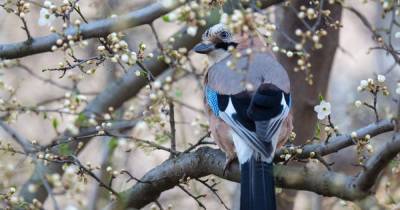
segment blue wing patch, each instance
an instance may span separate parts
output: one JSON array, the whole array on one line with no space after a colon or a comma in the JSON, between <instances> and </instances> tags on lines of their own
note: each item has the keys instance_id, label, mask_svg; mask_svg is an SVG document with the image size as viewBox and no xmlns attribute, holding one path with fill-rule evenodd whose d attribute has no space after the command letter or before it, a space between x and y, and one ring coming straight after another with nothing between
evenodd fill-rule
<instances>
[{"instance_id":1,"label":"blue wing patch","mask_svg":"<svg viewBox=\"0 0 400 210\"><path fill-rule=\"evenodd\" d=\"M210 87L206 86L205 88L206 98L208 104L214 114L214 115L218 116L219 114L218 97L218 93Z\"/></svg>"}]
</instances>

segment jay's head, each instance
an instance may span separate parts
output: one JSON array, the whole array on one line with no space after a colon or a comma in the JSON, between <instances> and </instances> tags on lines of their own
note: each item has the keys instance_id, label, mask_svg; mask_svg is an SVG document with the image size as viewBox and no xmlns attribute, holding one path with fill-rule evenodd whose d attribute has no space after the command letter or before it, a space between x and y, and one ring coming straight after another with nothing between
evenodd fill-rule
<instances>
[{"instance_id":1,"label":"jay's head","mask_svg":"<svg viewBox=\"0 0 400 210\"><path fill-rule=\"evenodd\" d=\"M231 47L235 47L239 44L233 40L233 34L222 24L218 24L213 26L206 31L204 33L202 37L202 42L198 44L194 47L194 51L198 53L204 54L217 53L215 52L227 51Z\"/></svg>"}]
</instances>

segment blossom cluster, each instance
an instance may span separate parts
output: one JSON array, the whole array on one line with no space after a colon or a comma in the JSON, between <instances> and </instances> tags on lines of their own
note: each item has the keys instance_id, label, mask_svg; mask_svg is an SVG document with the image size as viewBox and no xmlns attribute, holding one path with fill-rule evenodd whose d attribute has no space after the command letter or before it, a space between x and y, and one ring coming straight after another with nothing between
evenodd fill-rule
<instances>
[{"instance_id":1,"label":"blossom cluster","mask_svg":"<svg viewBox=\"0 0 400 210\"><path fill-rule=\"evenodd\" d=\"M199 27L202 27L206 25L206 22L205 17L209 14L209 10L206 9L209 7L204 1L199 3L195 1L192 1L187 4L168 14L163 17L163 20L167 22L179 22L184 23L188 26L186 32L191 36L195 36L198 32Z\"/></svg>"},{"instance_id":2,"label":"blossom cluster","mask_svg":"<svg viewBox=\"0 0 400 210\"><path fill-rule=\"evenodd\" d=\"M126 64L130 66L135 65L138 59L138 54L135 52L130 50L126 41L122 39L125 35L122 33L118 33L114 32L109 35L108 35L106 40L105 41L106 45L98 45L97 50L102 54L107 55L107 53L110 53L110 58L112 62L116 63L119 61ZM141 51L144 51L145 47L145 45L141 45L140 48ZM108 47L111 52L111 53L107 51Z\"/></svg>"}]
</instances>

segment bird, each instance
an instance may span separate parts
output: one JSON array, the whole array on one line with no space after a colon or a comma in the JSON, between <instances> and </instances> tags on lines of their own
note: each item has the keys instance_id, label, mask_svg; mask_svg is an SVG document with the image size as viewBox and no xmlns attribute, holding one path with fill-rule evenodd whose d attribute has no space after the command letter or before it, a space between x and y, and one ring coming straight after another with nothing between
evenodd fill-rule
<instances>
[{"instance_id":1,"label":"bird","mask_svg":"<svg viewBox=\"0 0 400 210\"><path fill-rule=\"evenodd\" d=\"M240 205L241 210L276 210L275 186L273 174L273 161L276 150L284 145L293 130L293 119L291 109L290 81L286 70L277 60L274 55L266 46L261 37L250 33L241 33L233 34L226 25L220 23L209 28L202 34L202 41L195 46L193 50L198 53L207 55L211 64L205 75L204 82L204 103L210 126L211 135L217 144L226 153L226 162L224 168L224 174L234 160L238 158L241 173L240 182L241 186Z\"/></svg>"}]
</instances>

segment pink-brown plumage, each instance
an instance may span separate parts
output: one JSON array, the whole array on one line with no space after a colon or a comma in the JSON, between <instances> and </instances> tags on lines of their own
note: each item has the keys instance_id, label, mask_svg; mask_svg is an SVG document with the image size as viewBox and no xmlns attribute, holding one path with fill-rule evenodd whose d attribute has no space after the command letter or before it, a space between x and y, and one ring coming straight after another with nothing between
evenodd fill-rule
<instances>
[{"instance_id":1,"label":"pink-brown plumage","mask_svg":"<svg viewBox=\"0 0 400 210\"><path fill-rule=\"evenodd\" d=\"M211 135L214 140L221 150L225 152L227 160L227 165L236 158L235 147L232 138L231 131L231 127L222 120L214 115L204 97L204 104L209 123ZM251 44L249 39L242 36L235 36L235 40L239 41L239 44L237 48L240 52L245 53L244 51L253 44L253 52L257 52L261 53L265 55L265 59L275 59L271 51L265 48L262 41L257 37L253 37L252 44ZM290 111L288 115L283 123L281 128L278 141L277 148L281 148L287 141L293 129L293 117ZM272 76L271 81L276 82L276 81L281 82L282 80L284 84L276 84L281 87L287 91L289 91L289 81L283 68L267 68L271 76ZM208 85L208 74L205 75L204 83Z\"/></svg>"}]
</instances>

